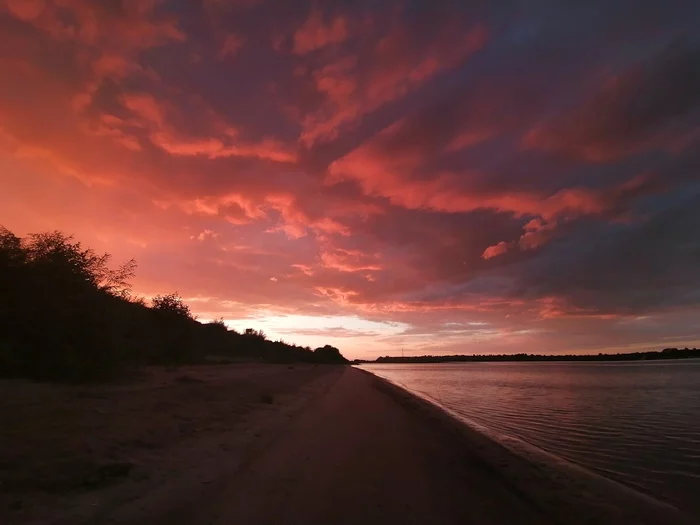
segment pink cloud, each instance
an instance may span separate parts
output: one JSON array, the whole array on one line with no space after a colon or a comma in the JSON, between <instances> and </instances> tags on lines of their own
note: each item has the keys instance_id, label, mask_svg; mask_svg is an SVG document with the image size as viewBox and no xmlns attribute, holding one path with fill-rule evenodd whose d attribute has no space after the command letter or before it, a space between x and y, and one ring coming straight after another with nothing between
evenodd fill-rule
<instances>
[{"instance_id":1,"label":"pink cloud","mask_svg":"<svg viewBox=\"0 0 700 525\"><path fill-rule=\"evenodd\" d=\"M155 1L134 2L128 1L120 2L115 10L104 3L81 0L8 0L5 4L11 14L30 25L50 39L60 42L71 42L78 47L70 58L81 64L90 63L91 75L84 75L82 91L74 94L72 105L78 112L87 109L106 78L122 79L133 73L142 72L137 57L145 50L175 42L184 42L187 36L179 29L176 18L158 15Z\"/></svg>"},{"instance_id":2,"label":"pink cloud","mask_svg":"<svg viewBox=\"0 0 700 525\"><path fill-rule=\"evenodd\" d=\"M304 274L308 276L313 276L315 272L314 271L313 266L304 264L293 264L292 267L298 270Z\"/></svg>"},{"instance_id":3,"label":"pink cloud","mask_svg":"<svg viewBox=\"0 0 700 525\"><path fill-rule=\"evenodd\" d=\"M665 49L657 55L633 65L600 83L596 92L573 109L539 123L532 127L523 137L522 144L525 148L537 149L595 163L605 163L644 151L670 148L685 135L685 131L676 129L668 124L677 116L694 110L700 103L697 93L700 86L696 73L699 54L697 47L685 42Z\"/></svg>"},{"instance_id":4,"label":"pink cloud","mask_svg":"<svg viewBox=\"0 0 700 525\"><path fill-rule=\"evenodd\" d=\"M124 106L128 109L146 125L154 125L160 128L164 128L166 121L166 109L163 103L157 101L153 95L146 93L128 93L123 95L121 99Z\"/></svg>"},{"instance_id":5,"label":"pink cloud","mask_svg":"<svg viewBox=\"0 0 700 525\"><path fill-rule=\"evenodd\" d=\"M239 9L250 8L260 4L265 0L203 0L204 8L218 12L227 9Z\"/></svg>"},{"instance_id":6,"label":"pink cloud","mask_svg":"<svg viewBox=\"0 0 700 525\"><path fill-rule=\"evenodd\" d=\"M222 142L215 138L179 139L166 132L159 131L151 134L150 137L153 144L170 154L178 156L193 156L202 155L212 158L219 154L224 150L224 146Z\"/></svg>"},{"instance_id":7,"label":"pink cloud","mask_svg":"<svg viewBox=\"0 0 700 525\"><path fill-rule=\"evenodd\" d=\"M98 136L110 137L116 143L132 151L141 151L142 149L140 142L137 138L123 131L121 127L125 126L125 122L121 118L108 114L104 114L97 120L85 125L86 132L93 135Z\"/></svg>"},{"instance_id":8,"label":"pink cloud","mask_svg":"<svg viewBox=\"0 0 700 525\"><path fill-rule=\"evenodd\" d=\"M140 66L132 61L127 60L125 57L117 54L102 54L92 62L92 69L96 76L100 78L111 77L122 78L126 77L129 73L136 71L140 71Z\"/></svg>"},{"instance_id":9,"label":"pink cloud","mask_svg":"<svg viewBox=\"0 0 700 525\"><path fill-rule=\"evenodd\" d=\"M355 291L350 289L339 287L316 287L315 290L319 296L331 299L332 301L341 305L346 305L352 302L354 298L359 294Z\"/></svg>"},{"instance_id":10,"label":"pink cloud","mask_svg":"<svg viewBox=\"0 0 700 525\"><path fill-rule=\"evenodd\" d=\"M306 212L299 204L298 200L295 195L289 194L278 194L269 196L267 200L271 208L279 212L281 216L282 222L275 230L279 230L285 232L290 238L297 239L306 236L308 229L318 234L326 234L349 235L350 231L347 227L337 220L327 216L313 217Z\"/></svg>"},{"instance_id":11,"label":"pink cloud","mask_svg":"<svg viewBox=\"0 0 700 525\"><path fill-rule=\"evenodd\" d=\"M294 35L294 53L302 55L327 46L333 44L341 43L349 37L348 22L343 16L337 16L326 22L322 12L318 10L312 10L303 25L298 29Z\"/></svg>"},{"instance_id":12,"label":"pink cloud","mask_svg":"<svg viewBox=\"0 0 700 525\"><path fill-rule=\"evenodd\" d=\"M18 18L25 21L30 21L38 18L46 7L46 0L5 0L5 5L12 14Z\"/></svg>"},{"instance_id":13,"label":"pink cloud","mask_svg":"<svg viewBox=\"0 0 700 525\"><path fill-rule=\"evenodd\" d=\"M482 258L487 260L496 257L505 253L512 247L512 244L507 242L502 241L497 244L486 248L482 254Z\"/></svg>"},{"instance_id":14,"label":"pink cloud","mask_svg":"<svg viewBox=\"0 0 700 525\"><path fill-rule=\"evenodd\" d=\"M443 212L467 212L485 209L511 214L517 217L530 216L539 217L543 223L536 236L544 240L544 233L552 230L557 220L585 216L595 216L615 212L633 197L658 191L656 182L648 177L635 177L615 187L598 189L579 187L564 188L552 193L534 190L485 189L476 183L484 177L478 172L441 172L423 176L426 164L441 152L440 146L429 142L429 149L422 144L423 138L405 134L408 125L406 120L400 120L386 128L354 150L330 164L326 183L332 184L347 180L357 181L366 195L388 198L392 204L408 209L425 209ZM536 234L533 221L527 231L523 246L533 246ZM442 151L451 152L453 142L442 143ZM471 139L478 141L480 134Z\"/></svg>"},{"instance_id":15,"label":"pink cloud","mask_svg":"<svg viewBox=\"0 0 700 525\"><path fill-rule=\"evenodd\" d=\"M264 209L264 203L256 198L239 193L232 193L224 195L181 199L175 198L154 200L154 204L163 209L168 209L175 207L190 215L195 215L221 217L233 224L246 224L256 220L265 218L267 215Z\"/></svg>"},{"instance_id":16,"label":"pink cloud","mask_svg":"<svg viewBox=\"0 0 700 525\"><path fill-rule=\"evenodd\" d=\"M219 59L223 60L229 57L234 57L245 44L246 39L234 33L229 33L225 38L218 55Z\"/></svg>"},{"instance_id":17,"label":"pink cloud","mask_svg":"<svg viewBox=\"0 0 700 525\"><path fill-rule=\"evenodd\" d=\"M321 262L324 267L344 272L375 271L379 271L383 268L379 263L375 254L367 254L359 250L350 250L339 248L321 252Z\"/></svg>"},{"instance_id":18,"label":"pink cloud","mask_svg":"<svg viewBox=\"0 0 700 525\"><path fill-rule=\"evenodd\" d=\"M537 304L539 309L539 316L543 319L556 319L565 318L574 319L581 318L610 320L619 318L624 316L618 313L602 312L598 309L594 309L578 307L572 304L565 297L551 296L546 296L537 300Z\"/></svg>"},{"instance_id":19,"label":"pink cloud","mask_svg":"<svg viewBox=\"0 0 700 525\"><path fill-rule=\"evenodd\" d=\"M407 157L394 157L391 152L386 153L371 142L330 164L328 179L329 183L350 179L358 181L366 194L389 198L393 204L410 209L428 209L447 212L466 212L481 209L491 209L502 212L512 213L517 216L538 215L547 220L565 215L575 216L601 213L611 208L615 202L603 191L597 191L584 188L566 188L549 195L536 192L467 190L462 189L469 180L470 173L443 173L427 179L415 179L410 176L422 159Z\"/></svg>"},{"instance_id":20,"label":"pink cloud","mask_svg":"<svg viewBox=\"0 0 700 525\"><path fill-rule=\"evenodd\" d=\"M89 46L110 45L117 49L144 49L171 41L183 41L185 36L178 28L174 18L155 18L155 2L123 2L118 10L112 10L104 4L80 0L9 0L6 4L11 14L33 25L53 38L60 40L73 40Z\"/></svg>"},{"instance_id":21,"label":"pink cloud","mask_svg":"<svg viewBox=\"0 0 700 525\"><path fill-rule=\"evenodd\" d=\"M487 260L502 255L515 248L523 250L534 250L544 245L555 235L558 224L555 220L546 224L541 218L536 218L529 221L523 228L524 231L517 242L510 242L502 241L494 245L488 247L482 254L482 258Z\"/></svg>"},{"instance_id":22,"label":"pink cloud","mask_svg":"<svg viewBox=\"0 0 700 525\"><path fill-rule=\"evenodd\" d=\"M489 34L483 26L476 26L469 29L456 25L440 33L436 40L425 43L414 42L413 36L407 28L400 27L377 41L372 50L365 55L344 57L321 68L313 74L318 91L326 95L327 100L320 109L304 116L301 140L308 147L320 140L327 141L336 138L341 128L350 125L366 114L391 101L404 96L417 88L439 73L455 66L461 61L483 47Z\"/></svg>"},{"instance_id":23,"label":"pink cloud","mask_svg":"<svg viewBox=\"0 0 700 525\"><path fill-rule=\"evenodd\" d=\"M341 105L353 96L357 88L357 82L352 73L357 66L357 57L353 56L349 56L320 68L313 73L314 80L318 91L325 94L329 100Z\"/></svg>"},{"instance_id":24,"label":"pink cloud","mask_svg":"<svg viewBox=\"0 0 700 525\"><path fill-rule=\"evenodd\" d=\"M204 103L198 103L194 106L205 115L210 115L209 122L212 135L195 137L189 136L176 128L168 117L168 104L156 100L151 94L131 93L122 96L122 102L134 115L140 121L140 125L150 130L149 137L153 144L169 154L177 156L204 156L212 159L232 157L246 157L257 158L284 163L293 163L297 157L293 149L274 139L265 138L257 142L241 140L237 129L221 120Z\"/></svg>"}]
</instances>

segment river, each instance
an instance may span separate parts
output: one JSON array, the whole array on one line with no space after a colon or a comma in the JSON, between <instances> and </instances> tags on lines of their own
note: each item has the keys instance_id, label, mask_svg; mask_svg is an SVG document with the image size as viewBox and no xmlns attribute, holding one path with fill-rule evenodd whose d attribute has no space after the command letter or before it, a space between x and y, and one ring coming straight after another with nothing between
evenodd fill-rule
<instances>
[{"instance_id":1,"label":"river","mask_svg":"<svg viewBox=\"0 0 700 525\"><path fill-rule=\"evenodd\" d=\"M521 363L369 364L360 367L429 399L496 438L507 436L543 450L668 502L696 516L700 515L700 359L671 361L576 363Z\"/></svg>"}]
</instances>

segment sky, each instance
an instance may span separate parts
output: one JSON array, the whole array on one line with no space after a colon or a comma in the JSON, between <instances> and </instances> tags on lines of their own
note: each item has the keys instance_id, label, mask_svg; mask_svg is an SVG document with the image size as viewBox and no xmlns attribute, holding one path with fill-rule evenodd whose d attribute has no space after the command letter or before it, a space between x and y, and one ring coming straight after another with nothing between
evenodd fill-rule
<instances>
[{"instance_id":1,"label":"sky","mask_svg":"<svg viewBox=\"0 0 700 525\"><path fill-rule=\"evenodd\" d=\"M351 0L0 0L0 223L19 235L58 229L119 261L138 260L133 292L144 297L178 291L202 321L222 317L230 327L263 329L270 338L312 346L332 343L350 358L455 353L584 353L700 345L700 4L695 0L592 0L584 2L553 0Z\"/></svg>"}]
</instances>

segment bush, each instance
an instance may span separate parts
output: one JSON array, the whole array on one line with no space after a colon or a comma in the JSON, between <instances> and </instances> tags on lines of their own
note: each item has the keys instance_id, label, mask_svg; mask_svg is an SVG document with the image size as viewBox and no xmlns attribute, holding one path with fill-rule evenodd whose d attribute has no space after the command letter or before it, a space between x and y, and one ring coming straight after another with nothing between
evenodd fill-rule
<instances>
[{"instance_id":1,"label":"bush","mask_svg":"<svg viewBox=\"0 0 700 525\"><path fill-rule=\"evenodd\" d=\"M324 347L317 348L314 352L314 357L316 362L322 363L333 364L345 364L349 361L343 357L338 349L334 347L329 345L325 345Z\"/></svg>"}]
</instances>

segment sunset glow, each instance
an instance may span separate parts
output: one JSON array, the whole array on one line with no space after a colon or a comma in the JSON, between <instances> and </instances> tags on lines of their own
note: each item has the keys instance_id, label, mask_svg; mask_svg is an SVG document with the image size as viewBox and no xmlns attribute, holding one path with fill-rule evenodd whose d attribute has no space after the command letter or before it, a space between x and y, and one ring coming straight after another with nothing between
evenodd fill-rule
<instances>
[{"instance_id":1,"label":"sunset glow","mask_svg":"<svg viewBox=\"0 0 700 525\"><path fill-rule=\"evenodd\" d=\"M139 297L178 291L201 320L223 318L231 329L262 328L269 337L308 346L335 345L350 359L405 354L629 351L700 344L700 50L697 2L678 0L626 16L634 2L597 0L566 7L559 2L517 3L398 0L394 2L295 2L280 0L121 0L0 0L0 224L21 235L58 229L119 261L136 258L138 266L134 290Z\"/></svg>"}]
</instances>

